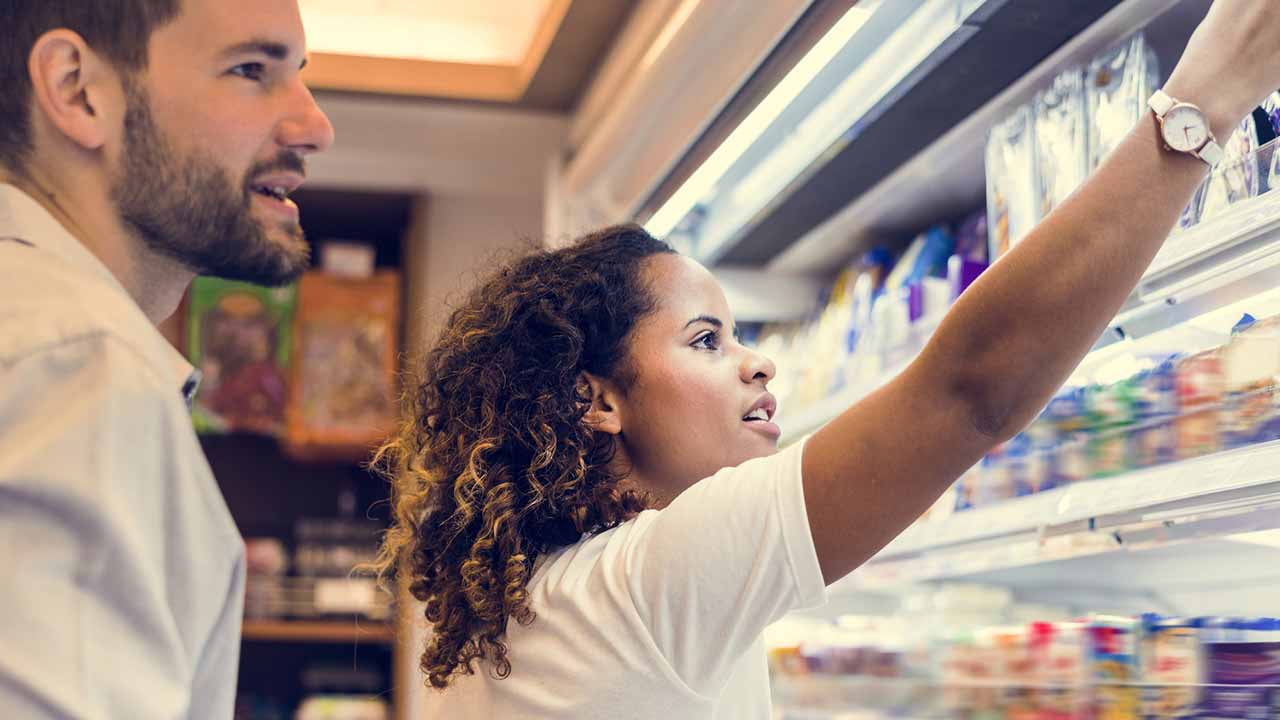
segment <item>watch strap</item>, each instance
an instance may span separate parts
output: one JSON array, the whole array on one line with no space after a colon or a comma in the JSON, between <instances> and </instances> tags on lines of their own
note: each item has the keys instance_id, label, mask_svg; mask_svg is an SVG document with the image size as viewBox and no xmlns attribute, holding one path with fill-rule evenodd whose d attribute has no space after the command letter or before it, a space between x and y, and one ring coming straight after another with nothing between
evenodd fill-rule
<instances>
[{"instance_id":1,"label":"watch strap","mask_svg":"<svg viewBox=\"0 0 1280 720\"><path fill-rule=\"evenodd\" d=\"M1156 90L1148 101L1148 105L1158 118L1163 118L1168 111L1176 104L1176 101L1162 90Z\"/></svg>"},{"instance_id":2,"label":"watch strap","mask_svg":"<svg viewBox=\"0 0 1280 720\"><path fill-rule=\"evenodd\" d=\"M1215 140L1211 139L1196 153L1196 156L1207 164L1213 169L1223 160L1224 152L1220 145Z\"/></svg>"}]
</instances>

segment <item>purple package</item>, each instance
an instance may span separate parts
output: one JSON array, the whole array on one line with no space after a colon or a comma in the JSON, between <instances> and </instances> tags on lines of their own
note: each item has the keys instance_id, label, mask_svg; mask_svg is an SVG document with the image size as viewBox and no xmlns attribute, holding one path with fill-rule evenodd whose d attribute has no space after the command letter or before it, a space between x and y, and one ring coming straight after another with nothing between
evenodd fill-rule
<instances>
[{"instance_id":1,"label":"purple package","mask_svg":"<svg viewBox=\"0 0 1280 720\"><path fill-rule=\"evenodd\" d=\"M957 299L989 266L984 262L972 260L959 254L949 257L948 266L948 279L950 283L952 300Z\"/></svg>"},{"instance_id":2,"label":"purple package","mask_svg":"<svg viewBox=\"0 0 1280 720\"><path fill-rule=\"evenodd\" d=\"M1280 684L1280 642L1259 642L1255 643L1212 643L1207 646L1208 666L1208 683L1200 710L1200 716L1219 718L1271 718L1280 716L1280 694L1275 693L1275 686Z\"/></svg>"},{"instance_id":3,"label":"purple package","mask_svg":"<svg viewBox=\"0 0 1280 720\"><path fill-rule=\"evenodd\" d=\"M988 257L988 243L987 216L985 209L974 212L962 221L956 230L956 239L955 254L969 260L986 264Z\"/></svg>"}]
</instances>

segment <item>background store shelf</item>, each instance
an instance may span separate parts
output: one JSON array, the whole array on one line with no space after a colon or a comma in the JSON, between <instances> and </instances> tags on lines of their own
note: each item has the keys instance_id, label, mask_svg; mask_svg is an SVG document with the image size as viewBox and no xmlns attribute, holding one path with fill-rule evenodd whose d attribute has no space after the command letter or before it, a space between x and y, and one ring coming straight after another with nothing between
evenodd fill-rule
<instances>
[{"instance_id":1,"label":"background store shelf","mask_svg":"<svg viewBox=\"0 0 1280 720\"><path fill-rule=\"evenodd\" d=\"M242 637L247 641L273 641L307 643L348 643L352 642L367 643L392 644L395 639L395 630L390 624L365 621L300 621L246 620L243 624Z\"/></svg>"}]
</instances>

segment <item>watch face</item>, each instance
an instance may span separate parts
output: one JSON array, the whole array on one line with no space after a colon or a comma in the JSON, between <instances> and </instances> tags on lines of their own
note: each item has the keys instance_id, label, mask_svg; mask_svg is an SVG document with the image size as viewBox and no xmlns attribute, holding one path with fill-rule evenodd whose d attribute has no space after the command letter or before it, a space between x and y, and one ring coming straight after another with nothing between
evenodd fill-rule
<instances>
[{"instance_id":1,"label":"watch face","mask_svg":"<svg viewBox=\"0 0 1280 720\"><path fill-rule=\"evenodd\" d=\"M1196 150L1203 146L1207 140L1208 131L1203 115L1197 108L1186 105L1177 105L1165 115L1163 126L1163 136L1167 145L1176 151L1185 152Z\"/></svg>"}]
</instances>

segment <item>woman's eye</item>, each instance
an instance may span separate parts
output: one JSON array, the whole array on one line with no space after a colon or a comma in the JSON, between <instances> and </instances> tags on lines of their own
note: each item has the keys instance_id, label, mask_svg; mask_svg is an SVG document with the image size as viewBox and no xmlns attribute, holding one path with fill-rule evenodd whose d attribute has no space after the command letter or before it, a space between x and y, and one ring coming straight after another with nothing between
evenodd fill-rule
<instances>
[{"instance_id":1,"label":"woman's eye","mask_svg":"<svg viewBox=\"0 0 1280 720\"><path fill-rule=\"evenodd\" d=\"M720 343L718 333L714 332L708 332L695 339L694 346L699 348L713 350L719 349Z\"/></svg>"},{"instance_id":2,"label":"woman's eye","mask_svg":"<svg viewBox=\"0 0 1280 720\"><path fill-rule=\"evenodd\" d=\"M263 77L266 70L264 64L256 62L242 64L232 68L230 73L253 81L260 81Z\"/></svg>"}]
</instances>

